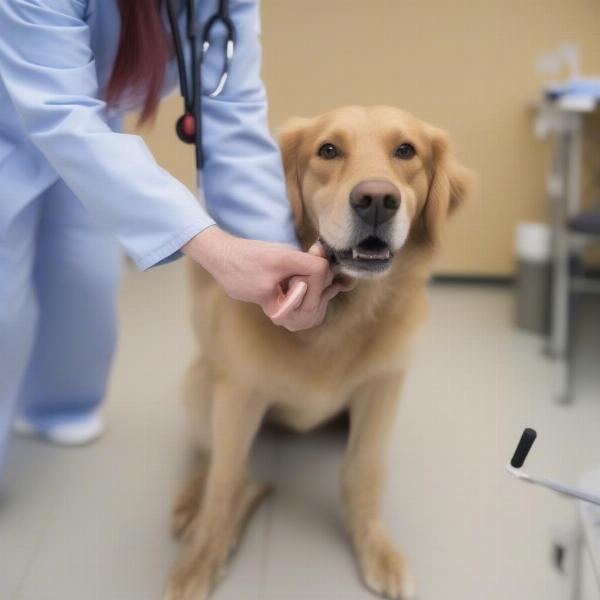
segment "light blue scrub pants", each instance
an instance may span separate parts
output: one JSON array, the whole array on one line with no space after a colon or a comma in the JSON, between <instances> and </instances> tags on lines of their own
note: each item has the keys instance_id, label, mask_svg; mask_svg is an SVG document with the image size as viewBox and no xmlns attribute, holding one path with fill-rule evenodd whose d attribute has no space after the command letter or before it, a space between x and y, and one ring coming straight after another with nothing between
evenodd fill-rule
<instances>
[{"instance_id":1,"label":"light blue scrub pants","mask_svg":"<svg viewBox=\"0 0 600 600\"><path fill-rule=\"evenodd\" d=\"M116 294L121 272L121 253L116 241L92 222L86 210L62 181L58 181L25 206L0 233L0 470L3 465L14 415L20 413L41 429L83 417L94 411L104 397L116 339Z\"/></svg>"}]
</instances>

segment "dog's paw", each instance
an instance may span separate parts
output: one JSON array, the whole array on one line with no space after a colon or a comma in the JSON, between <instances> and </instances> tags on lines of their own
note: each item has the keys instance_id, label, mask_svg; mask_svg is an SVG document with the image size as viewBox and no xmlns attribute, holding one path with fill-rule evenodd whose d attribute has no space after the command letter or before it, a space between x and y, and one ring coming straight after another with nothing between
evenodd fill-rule
<instances>
[{"instance_id":1,"label":"dog's paw","mask_svg":"<svg viewBox=\"0 0 600 600\"><path fill-rule=\"evenodd\" d=\"M225 553L214 554L210 552L194 553L189 552L184 554L177 562L171 573L164 600L206 600L212 587L223 577L225 569Z\"/></svg>"},{"instance_id":2,"label":"dog's paw","mask_svg":"<svg viewBox=\"0 0 600 600\"><path fill-rule=\"evenodd\" d=\"M170 584L164 597L164 600L206 600L208 597L210 589L210 585L208 581L196 576L182 584Z\"/></svg>"},{"instance_id":3,"label":"dog's paw","mask_svg":"<svg viewBox=\"0 0 600 600\"><path fill-rule=\"evenodd\" d=\"M397 549L391 539L384 532L380 532L370 537L359 552L359 557L364 581L367 586L379 595L396 600L415 600L417 595L416 581L411 571L407 560Z\"/></svg>"}]
</instances>

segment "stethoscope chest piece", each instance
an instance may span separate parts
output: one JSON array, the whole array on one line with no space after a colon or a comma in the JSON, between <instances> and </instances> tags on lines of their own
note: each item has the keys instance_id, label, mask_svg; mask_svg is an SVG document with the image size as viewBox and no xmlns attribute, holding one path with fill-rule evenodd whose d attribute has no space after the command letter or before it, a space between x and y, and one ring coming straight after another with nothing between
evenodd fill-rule
<instances>
[{"instance_id":1,"label":"stethoscope chest piece","mask_svg":"<svg viewBox=\"0 0 600 600\"><path fill-rule=\"evenodd\" d=\"M189 144L193 144L196 142L197 124L197 120L195 115L190 113L185 113L176 121L176 132L179 139L183 142Z\"/></svg>"}]
</instances>

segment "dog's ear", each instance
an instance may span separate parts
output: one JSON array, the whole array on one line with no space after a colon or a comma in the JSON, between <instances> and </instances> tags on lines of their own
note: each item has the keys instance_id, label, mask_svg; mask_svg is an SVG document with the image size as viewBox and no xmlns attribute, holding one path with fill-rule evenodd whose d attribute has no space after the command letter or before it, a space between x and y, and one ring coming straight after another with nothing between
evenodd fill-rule
<instances>
[{"instance_id":1,"label":"dog's ear","mask_svg":"<svg viewBox=\"0 0 600 600\"><path fill-rule=\"evenodd\" d=\"M443 131L430 125L427 130L432 149L431 164L431 176L428 194L423 210L422 217L423 234L426 241L435 245L439 242L442 228L448 215L461 205L472 188L474 181L473 173L459 163L453 152L448 135Z\"/></svg>"},{"instance_id":2,"label":"dog's ear","mask_svg":"<svg viewBox=\"0 0 600 600\"><path fill-rule=\"evenodd\" d=\"M301 176L299 162L299 149L306 131L310 123L310 119L296 117L287 121L280 129L278 133L288 194L290 201L297 230L300 231L305 224L304 208L300 178Z\"/></svg>"}]
</instances>

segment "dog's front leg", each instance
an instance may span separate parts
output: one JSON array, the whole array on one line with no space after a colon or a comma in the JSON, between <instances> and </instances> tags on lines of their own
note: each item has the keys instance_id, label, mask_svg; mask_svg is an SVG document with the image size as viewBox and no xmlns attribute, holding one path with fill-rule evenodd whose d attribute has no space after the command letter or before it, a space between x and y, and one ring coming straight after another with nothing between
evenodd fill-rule
<instances>
[{"instance_id":1,"label":"dog's front leg","mask_svg":"<svg viewBox=\"0 0 600 600\"><path fill-rule=\"evenodd\" d=\"M267 489L248 480L248 454L266 409L266 405L249 395L247 391L225 382L219 382L214 384L212 401L210 461L200 510L186 531L184 547L171 573L166 596L167 600L204 600L213 584L221 577L229 553L236 541L246 515Z\"/></svg>"},{"instance_id":2,"label":"dog's front leg","mask_svg":"<svg viewBox=\"0 0 600 600\"><path fill-rule=\"evenodd\" d=\"M385 478L387 450L402 382L402 374L391 374L379 377L363 385L353 396L350 406L350 434L342 477L342 491L347 513L348 526L366 585L377 593L390 598L406 600L414 598L416 591L415 583L405 558L396 548L386 530L382 520L381 505Z\"/></svg>"}]
</instances>

